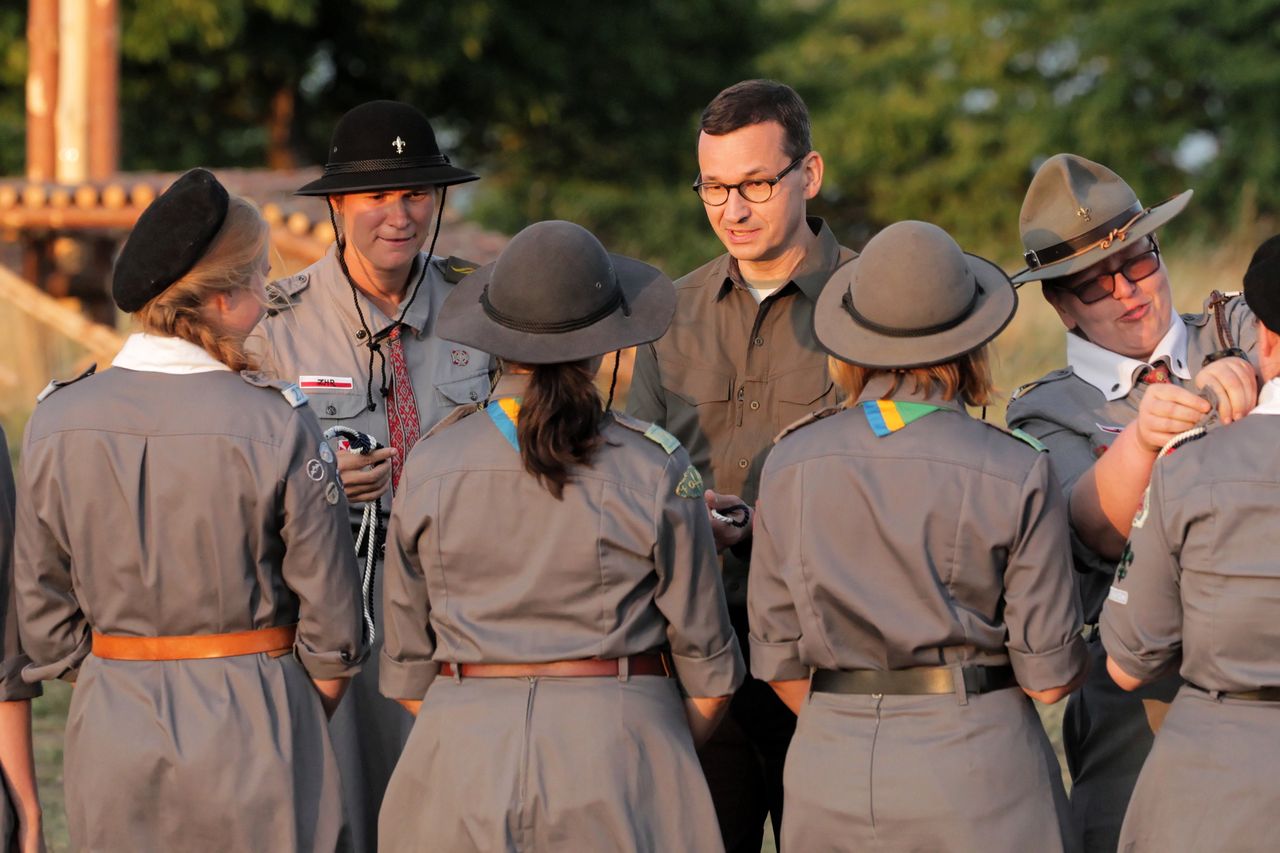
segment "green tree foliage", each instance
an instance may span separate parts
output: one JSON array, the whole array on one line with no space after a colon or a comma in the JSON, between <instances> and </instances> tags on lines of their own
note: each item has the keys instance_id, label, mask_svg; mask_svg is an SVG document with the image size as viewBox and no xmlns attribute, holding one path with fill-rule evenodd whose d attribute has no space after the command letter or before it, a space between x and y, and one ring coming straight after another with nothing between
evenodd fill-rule
<instances>
[{"instance_id":1,"label":"green tree foliage","mask_svg":"<svg viewBox=\"0 0 1280 853\"><path fill-rule=\"evenodd\" d=\"M26 16L24 10L13 5L7 5L0 9L0 175L22 173L25 161L25 86L27 59L25 36Z\"/></svg>"}]
</instances>

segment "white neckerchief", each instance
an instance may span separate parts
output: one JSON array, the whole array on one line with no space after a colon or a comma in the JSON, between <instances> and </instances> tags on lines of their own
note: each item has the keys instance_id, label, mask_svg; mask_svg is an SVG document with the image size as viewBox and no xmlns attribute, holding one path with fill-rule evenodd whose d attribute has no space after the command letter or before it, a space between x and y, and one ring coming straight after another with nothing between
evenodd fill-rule
<instances>
[{"instance_id":1,"label":"white neckerchief","mask_svg":"<svg viewBox=\"0 0 1280 853\"><path fill-rule=\"evenodd\" d=\"M1280 377L1276 377L1264 384L1259 394L1257 404L1249 414L1280 415Z\"/></svg>"},{"instance_id":2,"label":"white neckerchief","mask_svg":"<svg viewBox=\"0 0 1280 853\"><path fill-rule=\"evenodd\" d=\"M1185 381L1191 380L1191 373L1186 365L1187 335L1185 322L1171 309L1170 327L1152 352L1148 361L1130 358L1106 349L1075 334L1067 333L1067 362L1076 375L1100 391L1108 401L1123 398L1130 393L1139 370L1164 361L1172 373Z\"/></svg>"},{"instance_id":3,"label":"white neckerchief","mask_svg":"<svg viewBox=\"0 0 1280 853\"><path fill-rule=\"evenodd\" d=\"M143 333L133 333L113 360L112 366L138 371L154 372L170 374L190 374L217 371L230 371L229 367L217 360L201 347L179 338L151 335Z\"/></svg>"}]
</instances>

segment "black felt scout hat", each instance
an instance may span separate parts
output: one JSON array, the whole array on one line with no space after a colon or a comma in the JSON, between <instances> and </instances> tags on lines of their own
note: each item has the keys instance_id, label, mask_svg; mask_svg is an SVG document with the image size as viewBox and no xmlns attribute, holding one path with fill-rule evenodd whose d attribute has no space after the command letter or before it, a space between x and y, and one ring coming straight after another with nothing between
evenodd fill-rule
<instances>
[{"instance_id":1,"label":"black felt scout hat","mask_svg":"<svg viewBox=\"0 0 1280 853\"><path fill-rule=\"evenodd\" d=\"M431 186L449 186L479 179L479 175L452 165L448 156L441 153L431 124L423 113L411 105L391 100L377 100L364 103L348 111L338 122L333 133L322 177L301 187L295 194L306 196L323 196Z\"/></svg>"},{"instance_id":2,"label":"black felt scout hat","mask_svg":"<svg viewBox=\"0 0 1280 853\"><path fill-rule=\"evenodd\" d=\"M1244 298L1249 307L1268 329L1274 332L1280 332L1280 235L1275 235L1263 242L1254 253L1244 277Z\"/></svg>"},{"instance_id":3,"label":"black felt scout hat","mask_svg":"<svg viewBox=\"0 0 1280 853\"><path fill-rule=\"evenodd\" d=\"M657 268L624 256L608 253L595 236L579 225L564 220L533 223L513 237L497 260L464 277L444 301L436 332L445 339L473 346L510 360L530 364L547 364L582 360L657 339L665 332L675 312L674 282Z\"/></svg>"},{"instance_id":4,"label":"black felt scout hat","mask_svg":"<svg viewBox=\"0 0 1280 853\"><path fill-rule=\"evenodd\" d=\"M1033 177L1022 206L1019 222L1027 268L1015 274L1011 280L1016 284L1068 276L1132 245L1135 240L1149 234L1179 214L1190 200L1192 189L1151 207L1144 207L1130 186L1113 171L1102 165L1073 154L1057 154L1045 161Z\"/></svg>"},{"instance_id":5,"label":"black felt scout hat","mask_svg":"<svg viewBox=\"0 0 1280 853\"><path fill-rule=\"evenodd\" d=\"M119 308L126 312L135 312L187 273L204 254L220 230L227 215L229 200L228 192L208 170L197 168L185 173L150 203L138 218L117 259L113 272L112 295Z\"/></svg>"},{"instance_id":6,"label":"black felt scout hat","mask_svg":"<svg viewBox=\"0 0 1280 853\"><path fill-rule=\"evenodd\" d=\"M820 345L837 358L866 367L886 369L922 367L949 361L974 350L993 339L1012 319L1018 300L1010 280L996 264L965 252L939 226L917 221L901 221L885 228L869 241L860 256L837 268L819 296L814 311L814 331Z\"/></svg>"}]
</instances>

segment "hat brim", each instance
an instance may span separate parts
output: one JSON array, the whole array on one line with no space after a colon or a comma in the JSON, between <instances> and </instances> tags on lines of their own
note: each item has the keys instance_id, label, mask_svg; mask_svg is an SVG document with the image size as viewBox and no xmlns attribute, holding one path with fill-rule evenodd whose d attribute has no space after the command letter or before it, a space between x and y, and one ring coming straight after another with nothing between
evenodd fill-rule
<instances>
[{"instance_id":1,"label":"hat brim","mask_svg":"<svg viewBox=\"0 0 1280 853\"><path fill-rule=\"evenodd\" d=\"M1014 275L1011 280L1016 288L1027 282L1069 276L1131 246L1130 239L1143 237L1158 229L1183 211L1194 193L1189 189L1155 206L1128 228L1125 240L1113 240L1107 248L1098 246L1080 255L1035 268L1026 268Z\"/></svg>"},{"instance_id":2,"label":"hat brim","mask_svg":"<svg viewBox=\"0 0 1280 853\"><path fill-rule=\"evenodd\" d=\"M965 252L965 259L981 289L971 313L957 325L943 331L919 336L890 335L870 329L857 321L842 305L842 298L851 286L860 258L855 258L837 269L820 294L814 310L814 331L819 344L833 356L862 367L882 369L909 369L943 363L973 351L996 337L1008 324L1016 311L1017 295L1008 278L998 266L983 258Z\"/></svg>"},{"instance_id":3,"label":"hat brim","mask_svg":"<svg viewBox=\"0 0 1280 853\"><path fill-rule=\"evenodd\" d=\"M501 325L486 313L480 297L492 278L497 261L478 269L461 280L447 297L439 315L436 331L442 338L479 349L509 360L527 364L550 364L582 360L655 340L665 332L674 314L676 302L675 288L671 279L656 267L625 256L609 253L624 296L627 310L620 307L611 314L585 328L566 332L534 333L515 330Z\"/></svg>"},{"instance_id":4,"label":"hat brim","mask_svg":"<svg viewBox=\"0 0 1280 853\"><path fill-rule=\"evenodd\" d=\"M413 188L428 186L450 186L477 180L481 177L473 172L449 165L372 172L340 174L322 177L306 184L293 193L299 196L327 196Z\"/></svg>"}]
</instances>

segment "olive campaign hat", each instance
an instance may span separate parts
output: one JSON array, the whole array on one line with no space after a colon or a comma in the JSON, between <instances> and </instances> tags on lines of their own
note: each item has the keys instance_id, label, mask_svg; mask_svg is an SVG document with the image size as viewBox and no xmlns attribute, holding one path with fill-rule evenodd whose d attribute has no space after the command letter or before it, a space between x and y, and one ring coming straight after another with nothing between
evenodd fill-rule
<instances>
[{"instance_id":1,"label":"olive campaign hat","mask_svg":"<svg viewBox=\"0 0 1280 853\"><path fill-rule=\"evenodd\" d=\"M1033 177L1022 206L1019 223L1027 268L1012 276L1014 284L1068 276L1132 245L1131 241L1151 233L1179 214L1186 206L1193 191L1188 190L1152 207L1144 207L1128 184L1107 167L1073 154L1057 154L1044 162Z\"/></svg>"},{"instance_id":2,"label":"olive campaign hat","mask_svg":"<svg viewBox=\"0 0 1280 853\"><path fill-rule=\"evenodd\" d=\"M450 159L440 151L431 124L423 113L411 105L389 100L365 102L349 111L336 123L322 177L301 187L294 194L305 196L323 196L431 186L448 186L477 180L479 175L452 165Z\"/></svg>"},{"instance_id":3,"label":"olive campaign hat","mask_svg":"<svg viewBox=\"0 0 1280 853\"><path fill-rule=\"evenodd\" d=\"M1263 242L1254 253L1244 276L1244 295L1246 303L1266 328L1274 332L1280 332L1280 235L1275 235Z\"/></svg>"},{"instance_id":4,"label":"olive campaign hat","mask_svg":"<svg viewBox=\"0 0 1280 853\"><path fill-rule=\"evenodd\" d=\"M675 284L661 270L637 260L607 252L595 236L581 226L565 221L545 221L532 224L513 237L497 260L463 278L444 301L436 330L442 338L481 349L510 360L528 364L547 364L582 360L656 339L666 331L675 311Z\"/></svg>"},{"instance_id":5,"label":"olive campaign hat","mask_svg":"<svg viewBox=\"0 0 1280 853\"><path fill-rule=\"evenodd\" d=\"M1012 320L1018 301L1010 280L995 263L963 252L950 235L934 224L906 220L886 227L868 242L861 255L837 268L818 297L814 313L814 331L820 346L839 359L864 367L884 369L908 369L946 362L973 351L994 338Z\"/></svg>"},{"instance_id":6,"label":"olive campaign hat","mask_svg":"<svg viewBox=\"0 0 1280 853\"><path fill-rule=\"evenodd\" d=\"M219 232L228 213L229 193L211 172L201 168L187 171L151 202L139 217L118 256L113 271L112 296L120 310L131 313L139 309L189 272L204 254Z\"/></svg>"}]
</instances>

